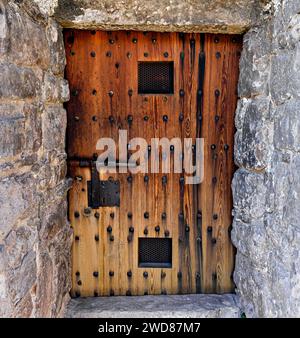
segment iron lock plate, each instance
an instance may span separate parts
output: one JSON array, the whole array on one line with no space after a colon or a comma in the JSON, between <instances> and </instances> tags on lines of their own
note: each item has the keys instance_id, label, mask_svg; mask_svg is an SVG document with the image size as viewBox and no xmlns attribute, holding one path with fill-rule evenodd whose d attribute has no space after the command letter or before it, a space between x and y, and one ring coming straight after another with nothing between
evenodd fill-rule
<instances>
[{"instance_id":1,"label":"iron lock plate","mask_svg":"<svg viewBox=\"0 0 300 338\"><path fill-rule=\"evenodd\" d=\"M94 162L91 167L91 181L87 181L88 195L88 206L93 209L96 209L100 207L111 207L115 206L120 207L120 181L111 179L107 180L99 180L99 175Z\"/></svg>"},{"instance_id":2,"label":"iron lock plate","mask_svg":"<svg viewBox=\"0 0 300 338\"><path fill-rule=\"evenodd\" d=\"M90 208L96 209L100 207L111 207L115 206L120 207L120 182L112 180L103 181L99 180L96 187L93 190L92 185L93 185L91 181L87 181L88 189L88 204Z\"/></svg>"}]
</instances>

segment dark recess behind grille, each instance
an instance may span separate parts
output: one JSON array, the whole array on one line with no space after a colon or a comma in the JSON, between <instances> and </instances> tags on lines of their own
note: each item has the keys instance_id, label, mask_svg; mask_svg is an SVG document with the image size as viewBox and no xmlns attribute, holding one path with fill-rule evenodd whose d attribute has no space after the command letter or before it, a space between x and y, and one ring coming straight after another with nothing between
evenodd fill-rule
<instances>
[{"instance_id":1,"label":"dark recess behind grille","mask_svg":"<svg viewBox=\"0 0 300 338\"><path fill-rule=\"evenodd\" d=\"M138 62L138 94L174 94L174 85L173 74L174 62Z\"/></svg>"},{"instance_id":2,"label":"dark recess behind grille","mask_svg":"<svg viewBox=\"0 0 300 338\"><path fill-rule=\"evenodd\" d=\"M172 268L172 238L139 238L139 245L138 249L139 253L139 267L144 267L165 268Z\"/></svg>"}]
</instances>

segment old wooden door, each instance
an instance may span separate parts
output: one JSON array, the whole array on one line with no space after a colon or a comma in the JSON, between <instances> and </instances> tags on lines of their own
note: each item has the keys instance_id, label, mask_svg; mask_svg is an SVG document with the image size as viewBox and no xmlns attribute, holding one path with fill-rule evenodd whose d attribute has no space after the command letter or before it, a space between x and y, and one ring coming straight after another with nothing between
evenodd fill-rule
<instances>
[{"instance_id":1,"label":"old wooden door","mask_svg":"<svg viewBox=\"0 0 300 338\"><path fill-rule=\"evenodd\" d=\"M68 117L68 136L67 140L69 175L75 180L69 195L69 219L74 230L72 283L72 296L86 296L202 293L223 293L233 291L234 249L230 241L232 199L231 192L231 182L234 169L233 154L234 117L237 97L236 92L241 41L241 37L225 35L117 31L113 32L65 30L65 39L67 61L66 76L70 83L71 99L67 105ZM127 130L129 140L141 136L150 144L151 138L204 138L204 179L201 184L193 185L184 184L185 173L121 173L109 174L96 170L95 160L100 152L95 149L98 138L109 137L118 142L119 130ZM123 171L126 159L115 158L119 165L119 171ZM170 145L172 166L175 156Z\"/></svg>"}]
</instances>

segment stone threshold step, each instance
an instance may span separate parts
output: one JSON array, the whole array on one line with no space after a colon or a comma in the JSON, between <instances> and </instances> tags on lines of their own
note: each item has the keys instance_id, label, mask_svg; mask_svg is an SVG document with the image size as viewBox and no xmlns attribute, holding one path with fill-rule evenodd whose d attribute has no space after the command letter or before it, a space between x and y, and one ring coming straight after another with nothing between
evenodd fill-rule
<instances>
[{"instance_id":1,"label":"stone threshold step","mask_svg":"<svg viewBox=\"0 0 300 338\"><path fill-rule=\"evenodd\" d=\"M195 294L190 295L161 295L157 296L105 297L83 298L72 299L69 303L66 312L65 318L239 318L241 313L238 304L236 295L232 294L217 295Z\"/></svg>"}]
</instances>

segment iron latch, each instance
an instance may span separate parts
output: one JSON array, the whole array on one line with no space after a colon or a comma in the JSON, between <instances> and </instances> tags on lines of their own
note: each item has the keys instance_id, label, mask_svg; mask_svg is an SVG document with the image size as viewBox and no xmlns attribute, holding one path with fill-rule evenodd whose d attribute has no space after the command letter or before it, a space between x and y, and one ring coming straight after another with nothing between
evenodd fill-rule
<instances>
[{"instance_id":1,"label":"iron latch","mask_svg":"<svg viewBox=\"0 0 300 338\"><path fill-rule=\"evenodd\" d=\"M99 180L99 174L96 167L96 162L92 160L91 165L91 181L87 181L88 193L88 206L92 208L92 209L96 209L100 207L111 207L115 206L120 207L120 181L111 179L107 180Z\"/></svg>"}]
</instances>

